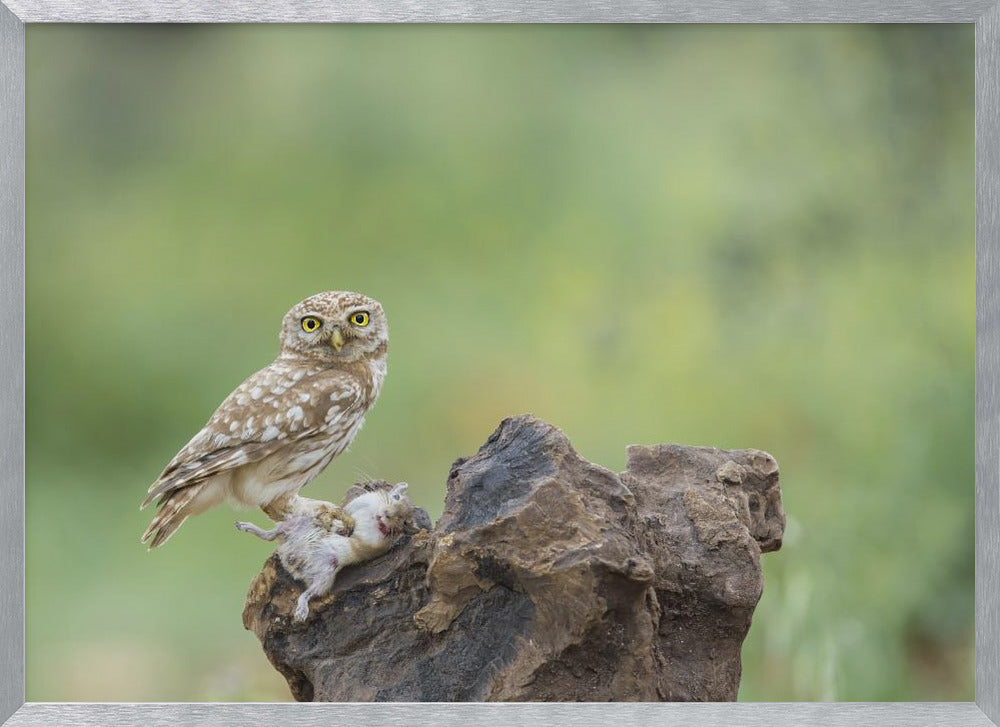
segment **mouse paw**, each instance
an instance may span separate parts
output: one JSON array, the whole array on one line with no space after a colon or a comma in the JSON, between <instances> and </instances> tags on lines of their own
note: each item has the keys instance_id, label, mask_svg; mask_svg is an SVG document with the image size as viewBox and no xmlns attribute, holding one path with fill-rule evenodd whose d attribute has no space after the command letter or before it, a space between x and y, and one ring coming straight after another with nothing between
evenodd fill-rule
<instances>
[{"instance_id":1,"label":"mouse paw","mask_svg":"<svg viewBox=\"0 0 1000 727\"><path fill-rule=\"evenodd\" d=\"M293 621L297 623L304 622L307 618L309 614L309 606L306 604L299 604L296 608L293 617Z\"/></svg>"}]
</instances>

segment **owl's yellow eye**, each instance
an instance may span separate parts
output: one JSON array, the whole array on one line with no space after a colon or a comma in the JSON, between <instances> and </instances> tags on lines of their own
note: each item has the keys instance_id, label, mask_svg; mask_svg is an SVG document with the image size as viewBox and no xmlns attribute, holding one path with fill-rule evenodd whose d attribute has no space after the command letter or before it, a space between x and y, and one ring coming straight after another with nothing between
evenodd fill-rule
<instances>
[{"instance_id":1,"label":"owl's yellow eye","mask_svg":"<svg viewBox=\"0 0 1000 727\"><path fill-rule=\"evenodd\" d=\"M314 332L321 327L322 323L319 319L313 316L306 316L301 321L301 326L304 331L309 332Z\"/></svg>"},{"instance_id":2,"label":"owl's yellow eye","mask_svg":"<svg viewBox=\"0 0 1000 727\"><path fill-rule=\"evenodd\" d=\"M370 320L369 313L364 311L354 312L350 318L351 323L359 327L364 327L368 325Z\"/></svg>"}]
</instances>

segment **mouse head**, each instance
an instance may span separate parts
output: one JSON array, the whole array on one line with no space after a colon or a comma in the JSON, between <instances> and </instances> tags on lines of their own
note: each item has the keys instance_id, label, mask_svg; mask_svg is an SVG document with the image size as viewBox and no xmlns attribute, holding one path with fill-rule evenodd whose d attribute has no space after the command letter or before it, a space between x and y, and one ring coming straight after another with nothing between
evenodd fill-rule
<instances>
[{"instance_id":1,"label":"mouse head","mask_svg":"<svg viewBox=\"0 0 1000 727\"><path fill-rule=\"evenodd\" d=\"M411 529L414 505L405 492L409 485L404 482L396 485L386 493L378 512L379 520L392 534L398 534Z\"/></svg>"}]
</instances>

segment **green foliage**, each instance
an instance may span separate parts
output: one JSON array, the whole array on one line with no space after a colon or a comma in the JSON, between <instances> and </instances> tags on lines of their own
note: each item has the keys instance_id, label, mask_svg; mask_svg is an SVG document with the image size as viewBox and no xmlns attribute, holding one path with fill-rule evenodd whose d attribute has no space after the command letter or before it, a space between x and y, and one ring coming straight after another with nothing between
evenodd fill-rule
<instances>
[{"instance_id":1,"label":"green foliage","mask_svg":"<svg viewBox=\"0 0 1000 727\"><path fill-rule=\"evenodd\" d=\"M368 476L409 481L413 497L437 516L451 460L474 451L503 416L530 411L562 427L585 457L621 470L626 444L671 441L769 450L780 462L789 532L784 550L764 558L766 585L744 653L743 700L972 700L974 231L972 30L970 26L336 27L32 27L28 31L27 488L28 696L30 700L287 700L287 691L239 620L245 588L271 547L232 530L233 513L221 510L190 520L164 550L147 554L137 539L149 516L136 508L149 482L235 385L274 356L280 315L300 298L323 289L359 289L382 300L391 322L390 372L380 401L354 446L306 491L336 500L351 481Z\"/></svg>"}]
</instances>

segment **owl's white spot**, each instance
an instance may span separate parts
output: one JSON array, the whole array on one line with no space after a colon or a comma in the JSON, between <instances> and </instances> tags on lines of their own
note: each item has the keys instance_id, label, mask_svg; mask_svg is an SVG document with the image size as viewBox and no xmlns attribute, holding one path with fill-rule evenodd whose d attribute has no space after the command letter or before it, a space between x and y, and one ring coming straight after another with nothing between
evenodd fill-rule
<instances>
[{"instance_id":1,"label":"owl's white spot","mask_svg":"<svg viewBox=\"0 0 1000 727\"><path fill-rule=\"evenodd\" d=\"M271 393L275 395L279 395L283 394L286 390L286 388L281 386L276 386L271 388Z\"/></svg>"},{"instance_id":2,"label":"owl's white spot","mask_svg":"<svg viewBox=\"0 0 1000 727\"><path fill-rule=\"evenodd\" d=\"M302 379L304 375L304 371L300 370L292 372L292 378L293 382L297 382Z\"/></svg>"},{"instance_id":3,"label":"owl's white spot","mask_svg":"<svg viewBox=\"0 0 1000 727\"><path fill-rule=\"evenodd\" d=\"M274 423L274 419L272 416L269 416L265 417L264 422L265 426L270 426Z\"/></svg>"},{"instance_id":4,"label":"owl's white spot","mask_svg":"<svg viewBox=\"0 0 1000 727\"><path fill-rule=\"evenodd\" d=\"M304 414L303 409L299 406L295 406L288 409L287 414L290 421L298 420L303 418Z\"/></svg>"},{"instance_id":5,"label":"owl's white spot","mask_svg":"<svg viewBox=\"0 0 1000 727\"><path fill-rule=\"evenodd\" d=\"M263 391L260 386L255 386L250 392L250 396L255 400L260 399L261 395L262 395Z\"/></svg>"},{"instance_id":6,"label":"owl's white spot","mask_svg":"<svg viewBox=\"0 0 1000 727\"><path fill-rule=\"evenodd\" d=\"M277 413L275 417L275 423L280 424L284 421L284 417L281 413Z\"/></svg>"},{"instance_id":7,"label":"owl's white spot","mask_svg":"<svg viewBox=\"0 0 1000 727\"><path fill-rule=\"evenodd\" d=\"M302 403L307 403L311 400L311 395L307 393L303 393L299 395L299 401Z\"/></svg>"},{"instance_id":8,"label":"owl's white spot","mask_svg":"<svg viewBox=\"0 0 1000 727\"><path fill-rule=\"evenodd\" d=\"M275 401L275 397L271 396L265 396L262 401L266 404L271 403Z\"/></svg>"},{"instance_id":9,"label":"owl's white spot","mask_svg":"<svg viewBox=\"0 0 1000 727\"><path fill-rule=\"evenodd\" d=\"M213 438L213 443L215 447L224 447L229 443L231 439L228 435L219 433L221 434L216 434Z\"/></svg>"},{"instance_id":10,"label":"owl's white spot","mask_svg":"<svg viewBox=\"0 0 1000 727\"><path fill-rule=\"evenodd\" d=\"M245 405L249 402L249 398L246 393L242 393L236 396L236 403L241 406Z\"/></svg>"},{"instance_id":11,"label":"owl's white spot","mask_svg":"<svg viewBox=\"0 0 1000 727\"><path fill-rule=\"evenodd\" d=\"M235 421L234 421L230 424L229 429L230 432L234 432L240 427L239 422Z\"/></svg>"},{"instance_id":12,"label":"owl's white spot","mask_svg":"<svg viewBox=\"0 0 1000 727\"><path fill-rule=\"evenodd\" d=\"M262 441L270 441L280 437L284 436L282 432L277 427L273 426L268 426L265 430L261 437Z\"/></svg>"}]
</instances>

